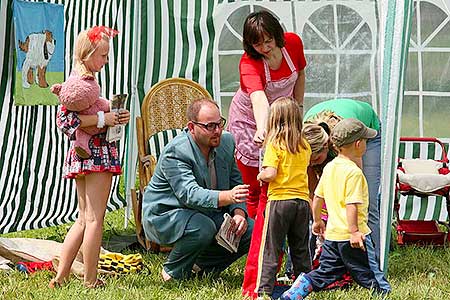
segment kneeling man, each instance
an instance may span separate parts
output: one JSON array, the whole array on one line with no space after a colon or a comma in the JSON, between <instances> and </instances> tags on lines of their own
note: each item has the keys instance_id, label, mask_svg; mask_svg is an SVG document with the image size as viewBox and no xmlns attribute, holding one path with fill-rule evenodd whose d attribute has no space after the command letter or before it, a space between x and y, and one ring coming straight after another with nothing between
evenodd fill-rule
<instances>
[{"instance_id":1,"label":"kneeling man","mask_svg":"<svg viewBox=\"0 0 450 300\"><path fill-rule=\"evenodd\" d=\"M209 99L201 99L193 102L187 109L188 124L181 134L174 138L165 148L159 159L153 176L145 191L142 208L142 220L146 237L161 244L172 244L173 248L163 266L162 275L164 280L189 278L195 270L204 273L219 273L240 257L248 252L253 222L247 215L244 203L248 194L248 185L243 185L241 177L234 158L234 140L230 133L222 133L226 120L221 116L217 103ZM229 213L235 221L235 233L242 236L237 253L231 253L217 243L215 237L224 219L224 213Z\"/></svg>"}]
</instances>

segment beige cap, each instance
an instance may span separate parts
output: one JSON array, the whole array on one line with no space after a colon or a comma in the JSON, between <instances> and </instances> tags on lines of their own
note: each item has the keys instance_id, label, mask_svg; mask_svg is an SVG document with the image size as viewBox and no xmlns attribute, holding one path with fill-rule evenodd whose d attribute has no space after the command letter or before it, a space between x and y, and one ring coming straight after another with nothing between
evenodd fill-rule
<instances>
[{"instance_id":1,"label":"beige cap","mask_svg":"<svg viewBox=\"0 0 450 300\"><path fill-rule=\"evenodd\" d=\"M376 137L377 131L366 126L360 121L356 119L349 118L342 120L336 124L331 133L331 140L336 147L340 147L351 143L359 139L368 139Z\"/></svg>"}]
</instances>

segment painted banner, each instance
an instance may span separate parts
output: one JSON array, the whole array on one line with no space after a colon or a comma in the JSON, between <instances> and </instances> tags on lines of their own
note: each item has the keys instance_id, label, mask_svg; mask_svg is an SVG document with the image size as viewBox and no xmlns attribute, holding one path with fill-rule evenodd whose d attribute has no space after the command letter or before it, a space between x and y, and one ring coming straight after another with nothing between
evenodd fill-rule
<instances>
[{"instance_id":1,"label":"painted banner","mask_svg":"<svg viewBox=\"0 0 450 300\"><path fill-rule=\"evenodd\" d=\"M40 2L32 2L16 0L14 3L13 15L15 30L16 60L14 91L14 99L15 105L56 105L59 103L57 97L50 92L50 87L55 83L61 83L64 79L64 5Z\"/></svg>"}]
</instances>

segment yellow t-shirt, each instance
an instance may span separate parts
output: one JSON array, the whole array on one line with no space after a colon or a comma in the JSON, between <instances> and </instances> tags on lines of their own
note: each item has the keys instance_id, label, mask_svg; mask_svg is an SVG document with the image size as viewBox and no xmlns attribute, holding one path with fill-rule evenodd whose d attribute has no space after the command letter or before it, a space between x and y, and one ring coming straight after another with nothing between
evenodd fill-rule
<instances>
[{"instance_id":1,"label":"yellow t-shirt","mask_svg":"<svg viewBox=\"0 0 450 300\"><path fill-rule=\"evenodd\" d=\"M309 201L308 179L307 174L307 167L309 164L311 153L311 148L305 139L304 142L307 147L306 149L302 149L294 155L285 149L281 149L271 144L267 145L265 150L263 162L263 167L273 167L277 169L277 174L274 180L269 183L268 192L268 200L285 200L297 198Z\"/></svg>"},{"instance_id":2,"label":"yellow t-shirt","mask_svg":"<svg viewBox=\"0 0 450 300\"><path fill-rule=\"evenodd\" d=\"M358 213L358 230L367 236L371 231L367 224L368 218L368 187L366 179L361 169L351 160L339 157L337 157L326 165L317 187L315 191L315 195L324 198L327 207L328 217L325 236L327 240L334 241L345 241L350 240L351 235L348 229L348 225L346 211L346 204L353 204L357 203Z\"/></svg>"}]
</instances>

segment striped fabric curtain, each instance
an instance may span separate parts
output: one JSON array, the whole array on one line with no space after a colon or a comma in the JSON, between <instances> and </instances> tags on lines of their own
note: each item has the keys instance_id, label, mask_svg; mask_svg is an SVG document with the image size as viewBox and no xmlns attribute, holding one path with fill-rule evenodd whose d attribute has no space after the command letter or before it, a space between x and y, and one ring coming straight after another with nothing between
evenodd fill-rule
<instances>
[{"instance_id":1,"label":"striped fabric curtain","mask_svg":"<svg viewBox=\"0 0 450 300\"><path fill-rule=\"evenodd\" d=\"M56 106L14 106L12 95L12 79L14 51L14 40L12 32L12 0L0 1L0 72L1 76L0 87L0 103L2 112L0 118L0 167L2 171L0 175L0 233L46 227L73 221L76 217L76 197L74 181L62 179L62 168L64 157L68 148L68 139L55 127ZM98 76L103 95L109 98L116 93L131 93L132 69L127 67L134 64L133 48L134 42L132 33L135 10L134 1L130 0L57 0L48 2L64 4L66 44L65 65L65 77L70 73L74 39L80 30L96 25L104 25L118 29L120 33L113 41L109 63ZM119 177L115 177L108 209L112 210L121 207L125 204L124 198L118 193ZM122 140L120 147L122 159L126 148L125 140Z\"/></svg>"},{"instance_id":2,"label":"striped fabric curtain","mask_svg":"<svg viewBox=\"0 0 450 300\"><path fill-rule=\"evenodd\" d=\"M205 87L214 98L215 85L219 79L214 77L214 69L219 64L213 60L213 49L215 41L215 30L213 22L213 13L216 1L210 0L202 0L182 1L170 0L166 1L155 0L139 1L139 21L134 34L139 37L136 42L139 50L137 68L137 94L132 103L130 109L133 116L139 116L141 104L147 91L155 84L163 79L180 77L190 79ZM131 118L129 125L133 130L128 133L127 165L126 176L126 196L130 208L131 190L135 185L137 146L135 129L135 119Z\"/></svg>"},{"instance_id":3,"label":"striped fabric curtain","mask_svg":"<svg viewBox=\"0 0 450 300\"><path fill-rule=\"evenodd\" d=\"M210 0L180 1L171 0L165 1L155 0L141 1L141 35L139 74L138 88L139 92L139 99L143 99L145 92L153 85L163 79L175 77L179 77L191 79L206 88L211 95L213 91L213 49L215 32L212 17L215 1Z\"/></svg>"},{"instance_id":4,"label":"striped fabric curtain","mask_svg":"<svg viewBox=\"0 0 450 300\"><path fill-rule=\"evenodd\" d=\"M400 132L400 124L404 86L404 77L406 66L406 57L408 51L412 16L413 0L398 1L392 0L387 0L378 2L380 17L380 53L381 67L380 72L381 76L380 91L381 100L382 146L382 170L380 211L381 241L385 241L381 246L381 255L380 260L382 268L386 273L388 265L388 253L390 246L391 229L394 193L395 189L396 159L398 155Z\"/></svg>"}]
</instances>

